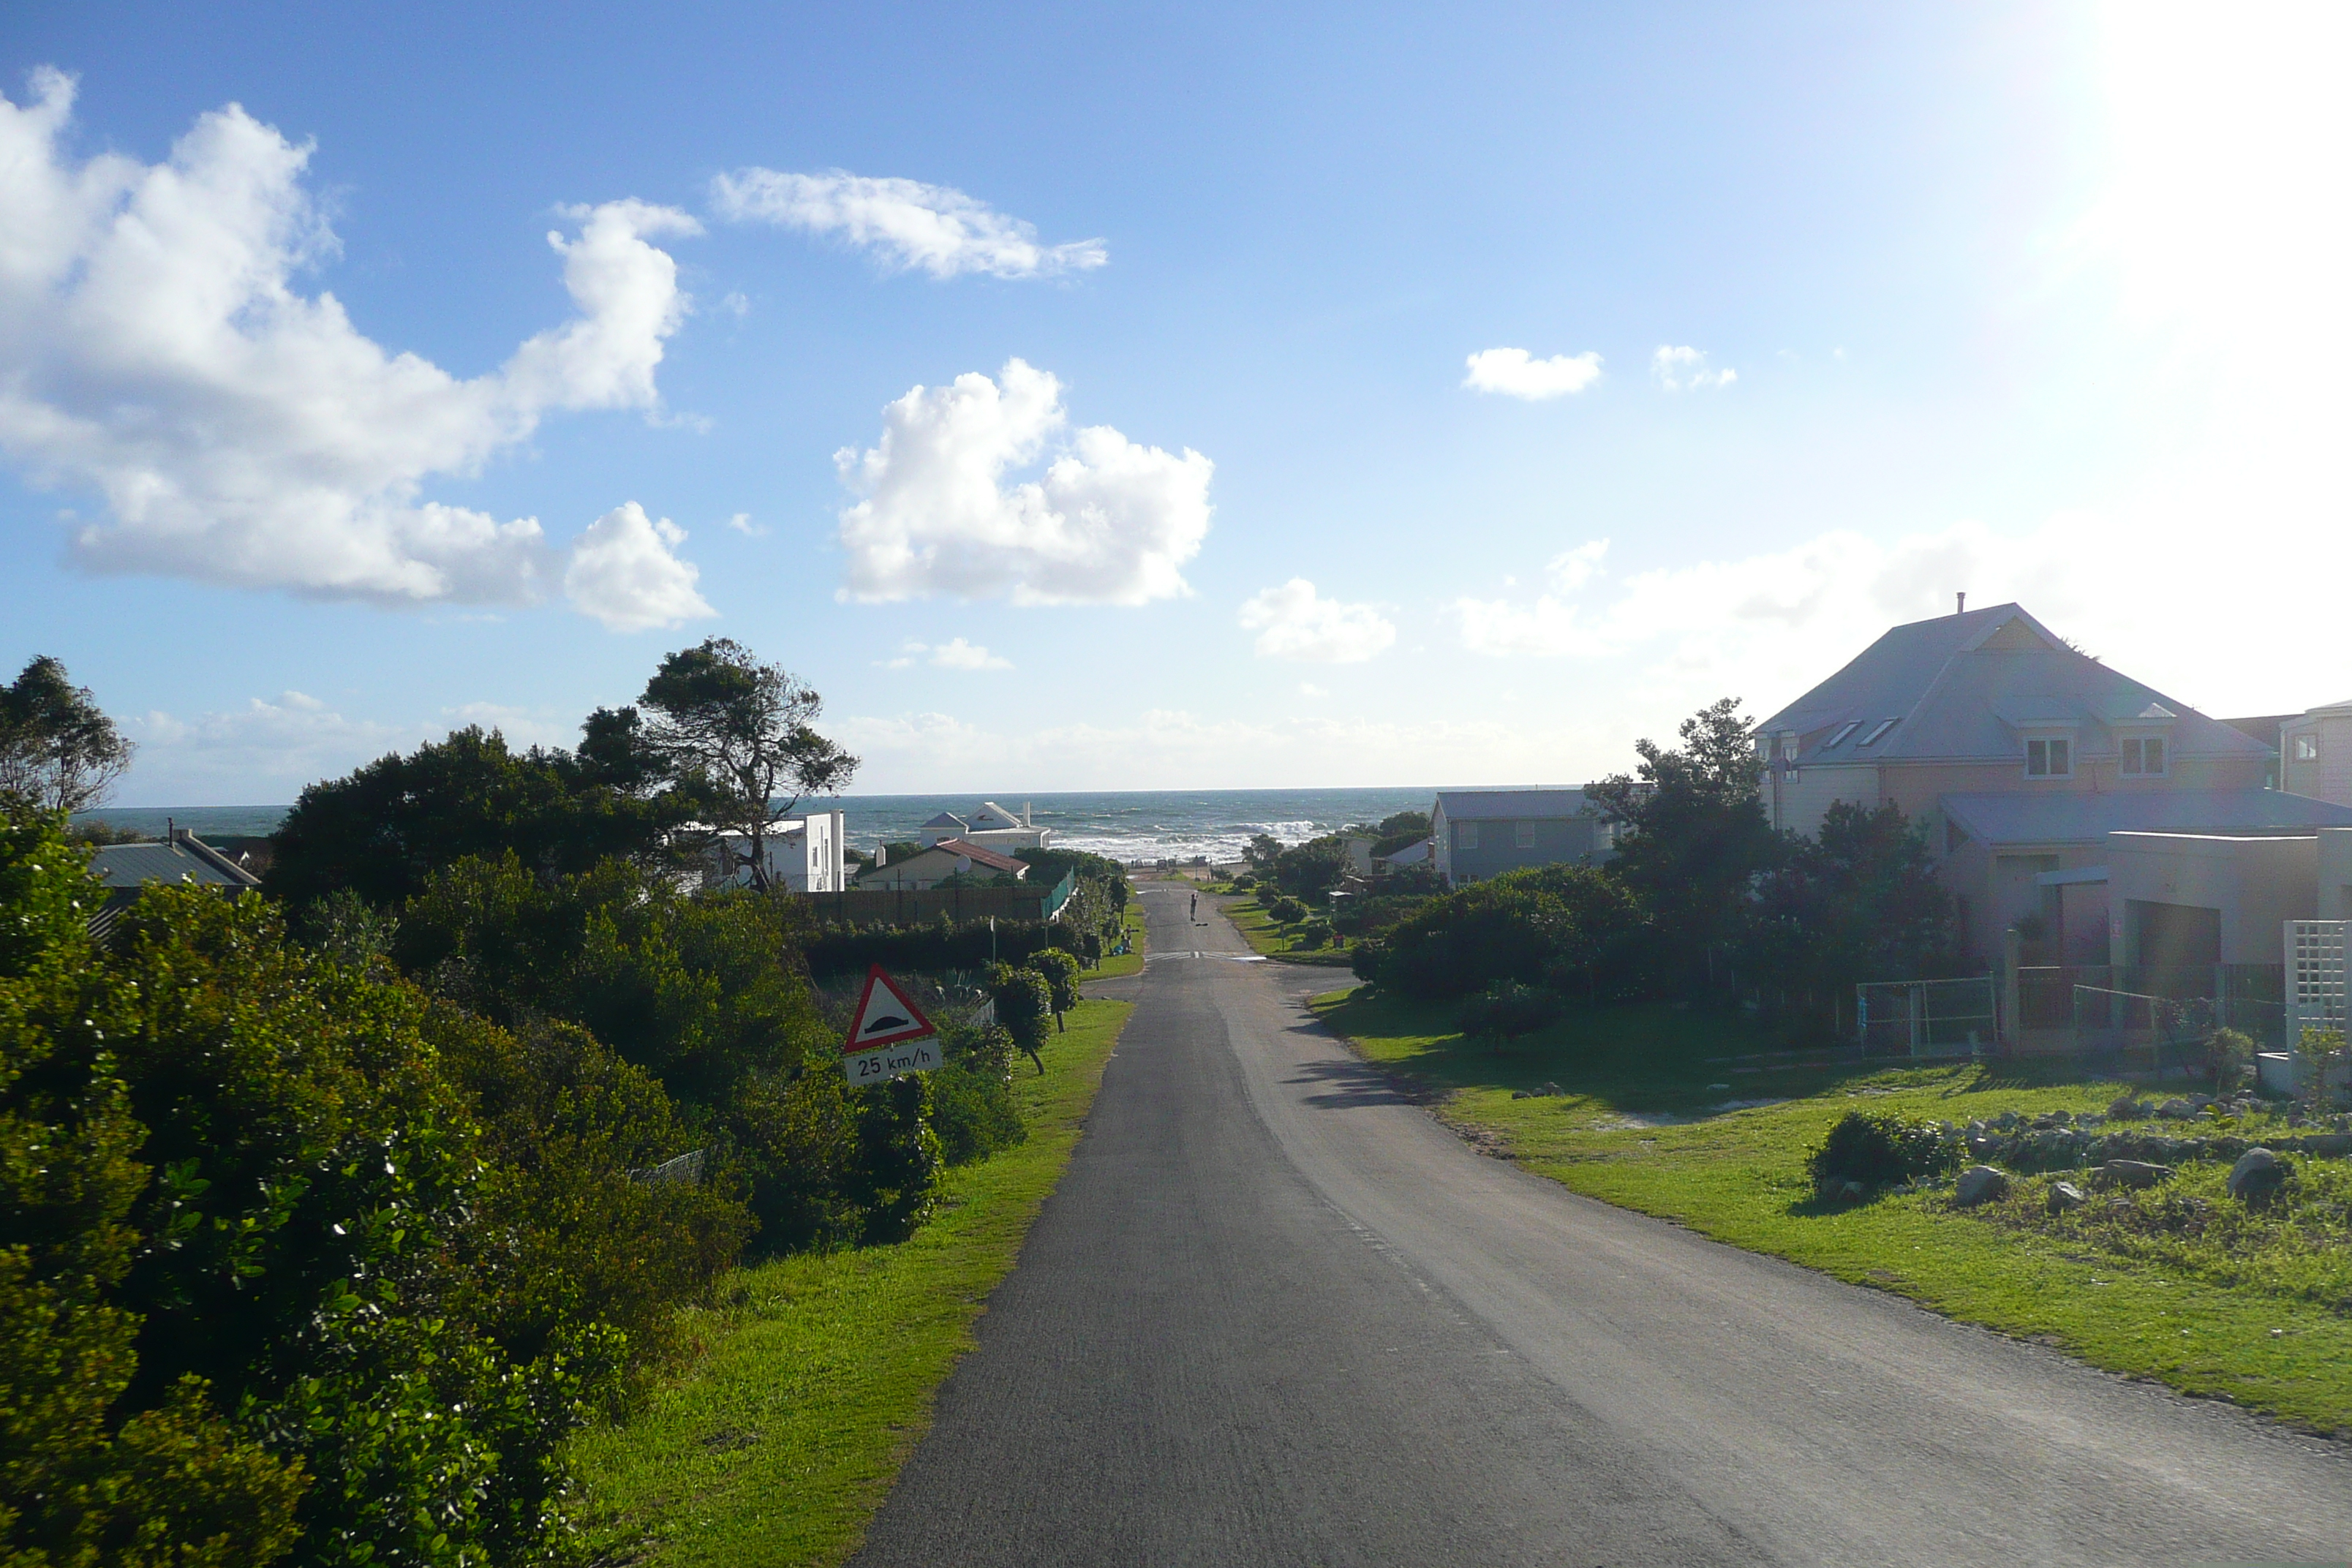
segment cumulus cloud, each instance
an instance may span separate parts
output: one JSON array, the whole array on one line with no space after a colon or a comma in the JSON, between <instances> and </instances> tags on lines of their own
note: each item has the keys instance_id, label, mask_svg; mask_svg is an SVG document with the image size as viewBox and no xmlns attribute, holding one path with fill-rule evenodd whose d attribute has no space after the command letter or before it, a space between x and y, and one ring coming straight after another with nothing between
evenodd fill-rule
<instances>
[{"instance_id":1,"label":"cumulus cloud","mask_svg":"<svg viewBox=\"0 0 2352 1568\"><path fill-rule=\"evenodd\" d=\"M834 235L873 253L897 270L920 269L940 279L977 272L1009 279L1024 279L1097 268L1107 262L1107 249L1098 238L1049 246L1039 243L1034 226L994 210L960 190L901 178L872 178L839 171L810 175L751 167L718 176L712 183L712 206L719 216L733 221L763 221L816 235Z\"/></svg>"},{"instance_id":2,"label":"cumulus cloud","mask_svg":"<svg viewBox=\"0 0 2352 1568\"><path fill-rule=\"evenodd\" d=\"M464 381L413 353L390 352L358 331L332 293L302 294L296 274L335 253L335 237L303 182L310 152L233 105L201 117L160 164L109 153L77 162L63 148L75 88L63 74L40 70L26 104L0 98L0 448L37 484L100 493L110 517L75 529L69 557L92 571L158 573L234 585L385 603L525 604L541 597L561 563L536 519L504 520L423 499L426 478L476 472L488 457L526 438L551 411L656 406L655 370L688 308L672 258L648 240L698 228L687 214L631 200L563 210L572 231L548 235L578 314L522 343L501 369Z\"/></svg>"},{"instance_id":3,"label":"cumulus cloud","mask_svg":"<svg viewBox=\"0 0 2352 1568\"><path fill-rule=\"evenodd\" d=\"M839 536L847 559L841 598L874 602L933 594L974 599L1006 594L1016 604L1097 603L1136 605L1190 593L1179 568L1198 552L1209 526L1211 460L1188 447L1181 455L1135 444L1107 425L1078 429L1036 479L1007 486L1006 472L1036 462L1067 425L1058 379L1015 358L996 380L971 372L942 387L917 386L886 408L880 444L861 453L845 447L835 455L844 483L864 499L841 512Z\"/></svg>"},{"instance_id":4,"label":"cumulus cloud","mask_svg":"<svg viewBox=\"0 0 2352 1568\"><path fill-rule=\"evenodd\" d=\"M604 515L590 526L574 545L563 579L564 590L574 607L614 631L630 632L671 626L717 614L696 588L699 569L674 553L688 534L667 518L653 521L635 500Z\"/></svg>"},{"instance_id":5,"label":"cumulus cloud","mask_svg":"<svg viewBox=\"0 0 2352 1568\"><path fill-rule=\"evenodd\" d=\"M1557 354L1538 361L1523 348L1497 347L1467 355L1465 387L1485 393L1505 395L1527 400L1542 400L1580 392L1601 377L1601 356L1592 351L1576 355Z\"/></svg>"},{"instance_id":6,"label":"cumulus cloud","mask_svg":"<svg viewBox=\"0 0 2352 1568\"><path fill-rule=\"evenodd\" d=\"M1244 604L1239 616L1243 628L1260 632L1254 647L1258 656L1309 662L1345 663L1368 660L1394 644L1396 627L1368 604L1352 605L1320 596L1311 581L1295 577L1281 586L1265 589Z\"/></svg>"},{"instance_id":7,"label":"cumulus cloud","mask_svg":"<svg viewBox=\"0 0 2352 1568\"><path fill-rule=\"evenodd\" d=\"M747 537L756 538L764 536L768 531L764 526L754 523L748 512L737 512L725 520L727 527Z\"/></svg>"},{"instance_id":8,"label":"cumulus cloud","mask_svg":"<svg viewBox=\"0 0 2352 1568\"><path fill-rule=\"evenodd\" d=\"M922 661L935 668L972 671L1013 668L1011 661L992 654L984 647L969 643L965 638L959 637L947 643L934 646L915 640L904 642L899 657L884 662L886 668L905 668Z\"/></svg>"},{"instance_id":9,"label":"cumulus cloud","mask_svg":"<svg viewBox=\"0 0 2352 1568\"><path fill-rule=\"evenodd\" d=\"M1654 377L1665 391L1727 386L1737 381L1737 372L1731 368L1709 369L1707 353L1693 347L1661 345L1654 352L1651 369Z\"/></svg>"}]
</instances>

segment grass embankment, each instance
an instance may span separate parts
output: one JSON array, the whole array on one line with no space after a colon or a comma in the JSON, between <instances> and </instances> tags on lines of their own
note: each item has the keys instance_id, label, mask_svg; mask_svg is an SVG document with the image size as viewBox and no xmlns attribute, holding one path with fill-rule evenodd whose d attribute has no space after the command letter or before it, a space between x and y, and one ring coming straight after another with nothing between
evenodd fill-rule
<instances>
[{"instance_id":1,"label":"grass embankment","mask_svg":"<svg viewBox=\"0 0 2352 1568\"><path fill-rule=\"evenodd\" d=\"M1137 973L1143 968L1146 939L1146 925L1140 896L1132 889L1123 915L1124 924L1132 951L1125 954L1106 956L1097 967L1086 972L1084 978L1089 980L1118 977Z\"/></svg>"},{"instance_id":2,"label":"grass embankment","mask_svg":"<svg viewBox=\"0 0 2352 1568\"><path fill-rule=\"evenodd\" d=\"M2044 1213L2051 1181L2085 1182L2083 1171L2018 1179L2010 1199L1969 1212L1951 1208L1947 1189L1891 1194L1849 1207L1817 1202L1802 1163L1833 1121L1855 1108L1963 1124L2002 1113L2102 1112L2125 1087L2050 1067L1969 1066L1888 1070L1832 1058L1765 1057L1765 1042L1741 1025L1654 1006L1583 1011L1500 1052L1453 1032L1450 1008L1335 994L1317 1000L1317 1010L1370 1059L1447 1091L1439 1113L1506 1156L1581 1194L1685 1224L1714 1238L1908 1297L1944 1314L2058 1346L2109 1370L2159 1380L2190 1395L2227 1398L2324 1432L2352 1428L2352 1163L2295 1156L2301 1173L2289 1207L2253 1216L2224 1192L2225 1164L2196 1162L2150 1193L2105 1194L2063 1218ZM2287 1135L2276 1119L2255 1118L2232 1129L2240 1136ZM1781 1103L1725 1110L1726 1102L1769 1099ZM2158 1122L2153 1129L2190 1135L2198 1129ZM1514 1099L1551 1083L1563 1092Z\"/></svg>"},{"instance_id":3,"label":"grass embankment","mask_svg":"<svg viewBox=\"0 0 2352 1568\"><path fill-rule=\"evenodd\" d=\"M1297 963L1346 968L1351 961L1343 942L1313 948L1304 946L1300 940L1305 922L1278 923L1252 893L1238 895L1226 895L1221 910L1236 926L1255 952L1271 958Z\"/></svg>"},{"instance_id":4,"label":"grass embankment","mask_svg":"<svg viewBox=\"0 0 2352 1568\"><path fill-rule=\"evenodd\" d=\"M1015 1073L1028 1140L991 1158L949 1172L940 1215L902 1245L793 1258L743 1269L725 1285L720 1303L693 1314L689 1329L704 1348L685 1374L625 1426L584 1434L573 1450L615 1561L649 1568L743 1568L839 1563L854 1550L905 1458L928 1427L934 1391L968 1348L986 1296L1011 1268L1032 1220L1062 1173L1131 1004L1088 999L1045 1049L1045 1074Z\"/></svg>"}]
</instances>

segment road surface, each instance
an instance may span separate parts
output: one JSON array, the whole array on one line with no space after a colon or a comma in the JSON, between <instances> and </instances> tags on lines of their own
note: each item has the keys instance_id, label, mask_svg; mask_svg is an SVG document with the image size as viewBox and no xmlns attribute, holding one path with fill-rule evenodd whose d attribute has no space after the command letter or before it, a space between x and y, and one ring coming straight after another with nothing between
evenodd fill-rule
<instances>
[{"instance_id":1,"label":"road surface","mask_svg":"<svg viewBox=\"0 0 2352 1568\"><path fill-rule=\"evenodd\" d=\"M1129 989L1139 1001L1067 1173L979 1324L979 1345L942 1388L934 1426L874 1521L861 1565L1256 1564L2166 1563L2352 1560L2352 1460L2339 1445L2285 1433L2226 1406L2189 1401L1588 1199L1475 1152L1357 1063L1299 1005L1339 973L1251 961L1232 925L1207 909L1190 922L1184 886L1144 884L1152 957Z\"/></svg>"}]
</instances>

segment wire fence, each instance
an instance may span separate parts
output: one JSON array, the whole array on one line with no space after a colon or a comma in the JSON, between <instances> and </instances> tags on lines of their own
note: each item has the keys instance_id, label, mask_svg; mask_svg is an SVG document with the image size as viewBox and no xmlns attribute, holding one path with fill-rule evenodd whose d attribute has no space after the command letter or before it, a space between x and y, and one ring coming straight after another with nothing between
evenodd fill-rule
<instances>
[{"instance_id":1,"label":"wire fence","mask_svg":"<svg viewBox=\"0 0 2352 1568\"><path fill-rule=\"evenodd\" d=\"M1856 987L1856 1035L1864 1055L1918 1058L1979 1056L1992 1051L1998 1037L1997 988L1990 975L1958 979L1859 984Z\"/></svg>"}]
</instances>

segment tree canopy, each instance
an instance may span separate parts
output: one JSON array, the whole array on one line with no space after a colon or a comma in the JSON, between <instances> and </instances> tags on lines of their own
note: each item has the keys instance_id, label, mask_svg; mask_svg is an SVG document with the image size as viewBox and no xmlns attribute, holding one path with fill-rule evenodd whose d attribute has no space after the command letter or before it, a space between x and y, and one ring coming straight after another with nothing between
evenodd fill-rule
<instances>
[{"instance_id":1,"label":"tree canopy","mask_svg":"<svg viewBox=\"0 0 2352 1568\"><path fill-rule=\"evenodd\" d=\"M89 689L73 685L61 661L47 655L33 658L11 684L0 689L0 792L12 794L44 810L71 813L100 804L129 766L135 746L119 733Z\"/></svg>"}]
</instances>

